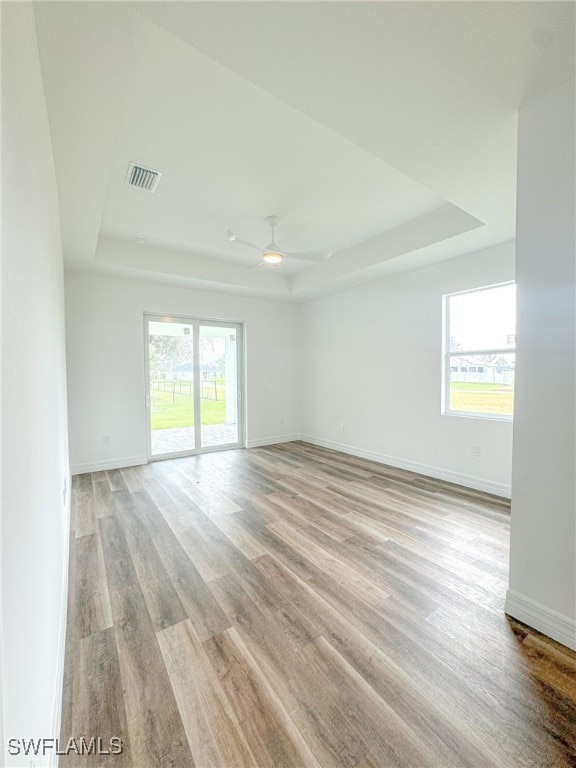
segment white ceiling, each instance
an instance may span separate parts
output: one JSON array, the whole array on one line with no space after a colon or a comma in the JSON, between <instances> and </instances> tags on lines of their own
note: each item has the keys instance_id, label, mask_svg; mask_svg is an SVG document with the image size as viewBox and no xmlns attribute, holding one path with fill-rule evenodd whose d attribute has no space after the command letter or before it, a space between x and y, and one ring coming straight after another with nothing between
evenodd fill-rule
<instances>
[{"instance_id":1,"label":"white ceiling","mask_svg":"<svg viewBox=\"0 0 576 768\"><path fill-rule=\"evenodd\" d=\"M521 101L574 75L574 3L557 2L397 2L161 2L40 2L35 9L57 173L66 263L69 269L127 275L298 301L385 274L476 250L514 237L516 114ZM258 253L225 238L228 226L242 238L264 245L270 240L265 215L279 214L278 243L286 250L334 250L331 262L318 266L288 259L277 269L256 270ZM124 181L130 160L157 169L163 174L155 194L129 187Z\"/></svg>"}]
</instances>

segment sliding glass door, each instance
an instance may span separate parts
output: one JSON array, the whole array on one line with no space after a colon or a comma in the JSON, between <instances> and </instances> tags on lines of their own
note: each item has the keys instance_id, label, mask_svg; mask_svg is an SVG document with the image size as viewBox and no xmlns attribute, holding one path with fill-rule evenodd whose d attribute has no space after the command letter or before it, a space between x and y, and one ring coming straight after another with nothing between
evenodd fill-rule
<instances>
[{"instance_id":1,"label":"sliding glass door","mask_svg":"<svg viewBox=\"0 0 576 768\"><path fill-rule=\"evenodd\" d=\"M240 443L238 416L239 410L238 365L238 326L223 325L219 323L201 323L199 333L201 442L203 447L214 447Z\"/></svg>"},{"instance_id":2,"label":"sliding glass door","mask_svg":"<svg viewBox=\"0 0 576 768\"><path fill-rule=\"evenodd\" d=\"M242 353L242 325L191 318L145 315L147 389L146 407L148 428L148 454L151 459L180 456L204 451L238 447L242 446L242 410L241 383Z\"/></svg>"}]
</instances>

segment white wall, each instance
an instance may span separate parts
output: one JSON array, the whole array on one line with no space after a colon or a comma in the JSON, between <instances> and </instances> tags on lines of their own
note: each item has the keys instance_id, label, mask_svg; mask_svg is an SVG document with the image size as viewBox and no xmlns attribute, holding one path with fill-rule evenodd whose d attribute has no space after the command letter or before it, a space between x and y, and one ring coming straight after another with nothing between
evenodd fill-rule
<instances>
[{"instance_id":1,"label":"white wall","mask_svg":"<svg viewBox=\"0 0 576 768\"><path fill-rule=\"evenodd\" d=\"M245 322L246 347L247 437L249 446L297 438L300 431L299 391L300 387L298 306L285 303L128 280L68 273L66 279L67 356L70 426L70 453L73 472L87 471L115 465L124 466L146 461L146 423L144 405L145 389L143 316L145 312L206 317ZM103 445L102 434L110 435L110 445Z\"/></svg>"},{"instance_id":2,"label":"white wall","mask_svg":"<svg viewBox=\"0 0 576 768\"><path fill-rule=\"evenodd\" d=\"M305 342L303 439L506 496L510 492L512 426L510 422L441 415L442 298L444 294L514 279L514 243L499 246L382 280L309 302L303 308L303 337ZM481 446L481 457L471 456L471 445Z\"/></svg>"},{"instance_id":3,"label":"white wall","mask_svg":"<svg viewBox=\"0 0 576 768\"><path fill-rule=\"evenodd\" d=\"M507 612L576 649L576 484L575 343L576 313L575 273L576 229L575 168L575 82L570 82L526 104L519 114L517 226L518 337L516 411L514 430L513 494L510 575Z\"/></svg>"},{"instance_id":4,"label":"white wall","mask_svg":"<svg viewBox=\"0 0 576 768\"><path fill-rule=\"evenodd\" d=\"M31 3L3 3L2 8L2 162L3 166L2 235L2 554L2 660L4 739L56 736L59 723L67 569L68 509L63 500L63 484L68 475L63 298L63 269L53 160ZM3 756L2 766L30 765L30 758ZM35 758L37 767L48 764L48 759Z\"/></svg>"}]
</instances>

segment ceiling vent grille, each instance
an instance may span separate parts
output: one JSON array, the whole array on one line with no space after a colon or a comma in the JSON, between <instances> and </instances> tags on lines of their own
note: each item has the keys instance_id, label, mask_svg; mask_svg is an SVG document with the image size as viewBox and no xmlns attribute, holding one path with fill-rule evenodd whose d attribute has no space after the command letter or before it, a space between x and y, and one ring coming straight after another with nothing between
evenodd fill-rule
<instances>
[{"instance_id":1,"label":"ceiling vent grille","mask_svg":"<svg viewBox=\"0 0 576 768\"><path fill-rule=\"evenodd\" d=\"M131 162L129 165L126 181L129 185L134 186L138 188L152 193L155 192L162 173Z\"/></svg>"}]
</instances>

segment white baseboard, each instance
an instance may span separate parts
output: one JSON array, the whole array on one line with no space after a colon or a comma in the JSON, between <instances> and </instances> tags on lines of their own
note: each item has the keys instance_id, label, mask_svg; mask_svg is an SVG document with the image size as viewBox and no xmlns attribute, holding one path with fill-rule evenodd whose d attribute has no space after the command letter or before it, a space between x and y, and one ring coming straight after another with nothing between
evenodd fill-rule
<instances>
[{"instance_id":1,"label":"white baseboard","mask_svg":"<svg viewBox=\"0 0 576 768\"><path fill-rule=\"evenodd\" d=\"M52 738L60 738L64 676L66 645L69 578L70 506L70 495L68 491L66 502L66 520L64 550L64 571L63 590L61 598L60 619L60 632L56 679L56 690L54 699L52 721ZM58 764L58 758L54 751L50 751L50 768L55 768ZM68 483L68 490L71 484Z\"/></svg>"},{"instance_id":2,"label":"white baseboard","mask_svg":"<svg viewBox=\"0 0 576 768\"><path fill-rule=\"evenodd\" d=\"M425 464L418 463L345 444L308 435L301 435L297 433L293 433L246 440L246 448L252 448L300 440L316 445L391 466L500 496L510 498L511 494L510 485L503 484ZM142 465L147 463L147 456L134 456L74 465L70 468L73 475L104 470Z\"/></svg>"},{"instance_id":3,"label":"white baseboard","mask_svg":"<svg viewBox=\"0 0 576 768\"><path fill-rule=\"evenodd\" d=\"M524 595L512 590L508 590L506 595L505 612L514 618L543 633L571 649L576 651L576 620L562 614Z\"/></svg>"},{"instance_id":4,"label":"white baseboard","mask_svg":"<svg viewBox=\"0 0 576 768\"><path fill-rule=\"evenodd\" d=\"M71 474L74 475L93 472L136 466L146 464L148 460L146 456L138 455L140 456L125 457L117 459L104 460L82 464L71 465Z\"/></svg>"},{"instance_id":5,"label":"white baseboard","mask_svg":"<svg viewBox=\"0 0 576 768\"><path fill-rule=\"evenodd\" d=\"M300 439L305 442L370 460L397 468L406 470L455 484L507 498L511 498L511 485L499 483L469 475L433 466L391 456L345 444L308 435L302 435Z\"/></svg>"},{"instance_id":6,"label":"white baseboard","mask_svg":"<svg viewBox=\"0 0 576 768\"><path fill-rule=\"evenodd\" d=\"M246 441L246 448L251 448L276 444L295 441L302 439L300 435L295 433L296 434L291 434L267 437L268 438L261 438L249 440Z\"/></svg>"}]
</instances>

